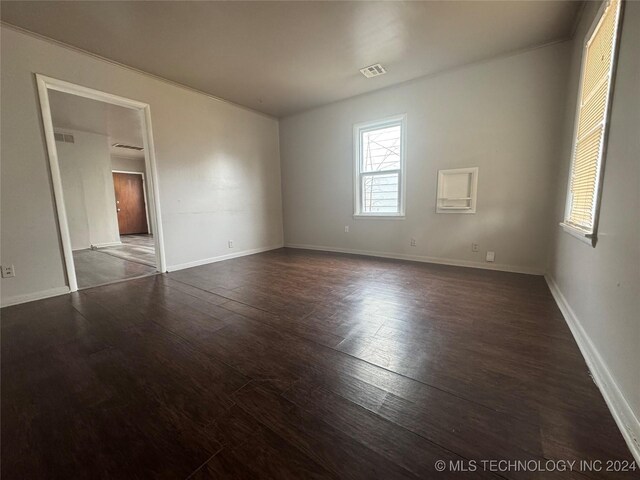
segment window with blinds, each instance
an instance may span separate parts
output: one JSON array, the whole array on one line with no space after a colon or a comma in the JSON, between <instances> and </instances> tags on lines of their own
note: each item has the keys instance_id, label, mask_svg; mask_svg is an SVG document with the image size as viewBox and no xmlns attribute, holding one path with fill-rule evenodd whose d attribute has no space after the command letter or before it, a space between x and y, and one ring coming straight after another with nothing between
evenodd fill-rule
<instances>
[{"instance_id":1,"label":"window with blinds","mask_svg":"<svg viewBox=\"0 0 640 480\"><path fill-rule=\"evenodd\" d=\"M616 50L620 27L621 0L611 0L604 3L586 39L583 54L580 91L579 96L567 202L564 226L584 237L594 239L597 226L599 198L607 131L609 108L612 90Z\"/></svg>"},{"instance_id":2,"label":"window with blinds","mask_svg":"<svg viewBox=\"0 0 640 480\"><path fill-rule=\"evenodd\" d=\"M358 125L354 128L355 158L355 181L356 203L355 214L365 216L402 216L404 211L403 206L404 131L404 117L395 117L390 119Z\"/></svg>"}]
</instances>

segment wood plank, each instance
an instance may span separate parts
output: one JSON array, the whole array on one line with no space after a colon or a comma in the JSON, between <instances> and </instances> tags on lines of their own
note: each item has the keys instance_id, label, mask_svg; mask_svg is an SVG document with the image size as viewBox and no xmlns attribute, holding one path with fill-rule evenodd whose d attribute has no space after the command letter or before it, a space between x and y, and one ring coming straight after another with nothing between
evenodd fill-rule
<instances>
[{"instance_id":1,"label":"wood plank","mask_svg":"<svg viewBox=\"0 0 640 480\"><path fill-rule=\"evenodd\" d=\"M408 471L396 465L357 442L353 442L348 436L299 408L285 399L270 392L257 385L249 384L234 395L239 407L307 455L341 478L361 479L382 478L390 479L401 478L417 478Z\"/></svg>"},{"instance_id":2,"label":"wood plank","mask_svg":"<svg viewBox=\"0 0 640 480\"><path fill-rule=\"evenodd\" d=\"M233 407L227 416L219 420L212 428L223 443L223 448L195 473L189 478L200 479L216 479L227 478L252 480L258 478L279 480L284 479L318 479L337 478L327 470L267 428L262 425L237 407Z\"/></svg>"}]
</instances>

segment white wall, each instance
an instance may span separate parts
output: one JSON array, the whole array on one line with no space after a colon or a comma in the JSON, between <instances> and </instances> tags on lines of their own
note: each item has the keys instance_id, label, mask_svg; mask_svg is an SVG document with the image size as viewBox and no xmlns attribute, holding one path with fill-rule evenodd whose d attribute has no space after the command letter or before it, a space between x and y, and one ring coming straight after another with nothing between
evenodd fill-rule
<instances>
[{"instance_id":1,"label":"white wall","mask_svg":"<svg viewBox=\"0 0 640 480\"><path fill-rule=\"evenodd\" d=\"M158 167L159 188L167 263L169 267L207 260L227 254L279 246L282 242L282 217L278 139L278 122L274 119L110 63L2 26L1 31L1 203L1 263L15 264L16 278L2 279L1 299L4 304L62 291L66 284L61 247L57 225L47 157L34 74L39 73L150 104ZM234 239L234 249L228 249L227 242Z\"/></svg>"},{"instance_id":2,"label":"white wall","mask_svg":"<svg viewBox=\"0 0 640 480\"><path fill-rule=\"evenodd\" d=\"M138 172L146 174L145 162L144 158L123 157L114 155L111 155L111 166L112 170L118 170L132 172Z\"/></svg>"},{"instance_id":3,"label":"white wall","mask_svg":"<svg viewBox=\"0 0 640 480\"><path fill-rule=\"evenodd\" d=\"M61 130L55 129L60 132L73 134L75 143L56 142L58 157L64 193L64 198L72 246L74 250L90 248L91 245L119 242L119 234L111 167L111 159L109 149L109 140L107 136L67 129Z\"/></svg>"},{"instance_id":4,"label":"white wall","mask_svg":"<svg viewBox=\"0 0 640 480\"><path fill-rule=\"evenodd\" d=\"M558 166L558 191L553 222L554 232L549 269L549 273L580 326L593 346L593 354L600 357L604 373L621 393L621 410L627 403L628 422L640 441L640 377L640 85L640 2L626 2L621 41L610 121L610 128L602 194L597 244L594 248L565 233L557 224L563 219L567 187L583 41L599 6L599 3L588 4L577 30L572 50L571 69L561 162ZM635 424L628 410L635 412Z\"/></svg>"},{"instance_id":5,"label":"white wall","mask_svg":"<svg viewBox=\"0 0 640 480\"><path fill-rule=\"evenodd\" d=\"M280 130L285 236L286 244L327 247L333 249L365 251L465 264L484 265L485 251L495 251L497 267L542 273L546 263L551 232L548 218L553 205L556 168L563 117L569 43L559 44L470 66L440 75L342 101L281 120ZM353 124L407 113L407 189L406 220L353 219ZM437 169L479 166L477 214L435 214ZM480 244L480 253L471 252L472 242ZM410 247L410 237L417 238L417 247ZM343 232L346 225L350 225L350 233Z\"/></svg>"}]
</instances>

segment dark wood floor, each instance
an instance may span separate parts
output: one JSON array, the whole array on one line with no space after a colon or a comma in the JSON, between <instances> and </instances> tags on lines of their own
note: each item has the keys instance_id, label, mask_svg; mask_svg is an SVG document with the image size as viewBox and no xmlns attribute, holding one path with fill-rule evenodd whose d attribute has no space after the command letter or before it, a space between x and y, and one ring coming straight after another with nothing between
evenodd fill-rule
<instances>
[{"instance_id":1,"label":"dark wood floor","mask_svg":"<svg viewBox=\"0 0 640 480\"><path fill-rule=\"evenodd\" d=\"M356 478L499 478L490 473L436 473L435 460L477 459L544 460L631 459L630 455L542 277L296 250L284 249L162 275L153 276L2 309L2 479L70 478ZM499 473L505 478L632 478L605 472L543 473L512 471Z\"/></svg>"}]
</instances>

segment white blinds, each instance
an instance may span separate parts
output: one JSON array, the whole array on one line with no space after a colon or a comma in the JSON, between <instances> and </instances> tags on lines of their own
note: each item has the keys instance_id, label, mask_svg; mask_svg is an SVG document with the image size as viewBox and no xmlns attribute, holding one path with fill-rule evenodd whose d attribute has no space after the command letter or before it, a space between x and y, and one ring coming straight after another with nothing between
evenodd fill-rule
<instances>
[{"instance_id":1,"label":"white blinds","mask_svg":"<svg viewBox=\"0 0 640 480\"><path fill-rule=\"evenodd\" d=\"M616 40L620 15L621 0L610 0L586 43L583 58L582 85L579 99L578 116L571 171L569 207L565 222L588 233L593 233L598 186L607 118L607 112L611 88Z\"/></svg>"}]
</instances>

